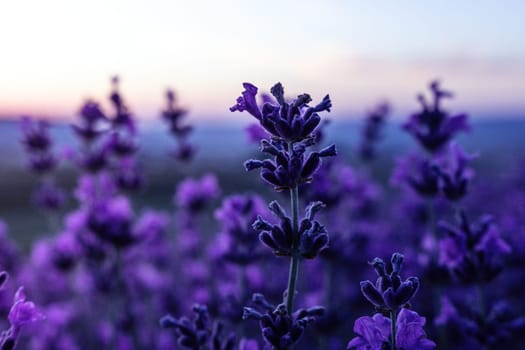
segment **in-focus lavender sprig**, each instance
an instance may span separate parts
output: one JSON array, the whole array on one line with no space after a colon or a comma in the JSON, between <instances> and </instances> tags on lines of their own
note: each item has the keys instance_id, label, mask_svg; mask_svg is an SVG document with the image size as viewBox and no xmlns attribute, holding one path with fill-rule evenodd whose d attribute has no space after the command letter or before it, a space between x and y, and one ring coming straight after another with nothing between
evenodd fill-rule
<instances>
[{"instance_id":1,"label":"in-focus lavender sprig","mask_svg":"<svg viewBox=\"0 0 525 350\"><path fill-rule=\"evenodd\" d=\"M253 223L253 227L260 232L259 238L261 242L273 250L274 254L281 256L291 256L294 252L294 247L297 247L299 254L305 258L312 259L316 257L320 251L327 247L329 239L325 227L315 220L315 214L320 208L324 206L321 202L313 202L306 208L304 217L301 221L299 228L299 234L295 235L292 228L292 219L288 216L283 208L279 205L277 201L270 202L269 208L277 217L280 221L279 225L273 225L260 217Z\"/></svg>"},{"instance_id":2,"label":"in-focus lavender sprig","mask_svg":"<svg viewBox=\"0 0 525 350\"><path fill-rule=\"evenodd\" d=\"M401 308L406 306L415 295L420 285L418 277L410 277L404 281L400 278L400 273L403 263L404 258L402 254L394 253L391 259L392 268L390 273L387 272L387 268L385 262L381 259L376 257L370 264L378 274L378 278L375 284L370 281L364 281L360 283L362 292L366 299L374 305L379 310L391 312L396 312Z\"/></svg>"},{"instance_id":3,"label":"in-focus lavender sprig","mask_svg":"<svg viewBox=\"0 0 525 350\"><path fill-rule=\"evenodd\" d=\"M309 183L321 164L321 158L335 156L336 150L334 144L319 151L307 152L307 149L316 143L315 133L321 121L320 112L329 111L332 106L330 98L327 94L321 102L313 107L308 104L313 100L308 94L302 94L290 102L285 99L283 86L279 82L270 89L275 101L267 98L262 107L257 106L256 97L258 88L251 83L244 83L244 91L230 111L246 111L256 118L271 138L261 140L261 151L269 155L274 159L250 160L244 163L246 170L261 169L261 178L279 191L286 190L290 191L291 215L287 215L283 208L276 202L270 203L270 209L280 220L280 225L273 225L262 219L258 219L253 225L260 233L260 240L278 255L290 256L290 264L287 288L284 294L284 302L278 314L281 320L288 314L287 324L292 325L293 304L295 296L300 260L304 258L314 258L328 243L328 235L324 227L314 220L315 213L323 204L315 203L308 207L305 219L299 222L299 185ZM297 341L291 336L282 341L284 333L271 340L265 335L263 326L263 337L276 349L289 349Z\"/></svg>"},{"instance_id":4,"label":"in-focus lavender sprig","mask_svg":"<svg viewBox=\"0 0 525 350\"><path fill-rule=\"evenodd\" d=\"M257 307L264 311L259 311L255 308L247 307L244 308L243 319L252 319L260 321L261 332L266 343L272 350L288 350L299 341L304 333L305 328L318 317L324 315L324 308L318 306L305 309L299 309L292 314L288 313L286 306L282 304L275 306L268 302L262 294L254 294L252 300Z\"/></svg>"}]
</instances>

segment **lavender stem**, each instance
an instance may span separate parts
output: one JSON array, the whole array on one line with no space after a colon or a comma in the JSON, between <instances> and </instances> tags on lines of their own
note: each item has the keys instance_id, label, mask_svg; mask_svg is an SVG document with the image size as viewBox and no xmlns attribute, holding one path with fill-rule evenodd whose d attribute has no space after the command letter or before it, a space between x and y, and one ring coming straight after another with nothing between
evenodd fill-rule
<instances>
[{"instance_id":1,"label":"lavender stem","mask_svg":"<svg viewBox=\"0 0 525 350\"><path fill-rule=\"evenodd\" d=\"M286 306L288 314L291 315L293 312L293 304L299 267L300 257L298 251L298 209L299 203L298 192L298 188L299 187L295 186L290 189L291 208L292 214L292 227L294 236L293 245L293 250L291 258L290 265L287 289L286 298ZM293 145L291 142L289 145L289 149L292 149Z\"/></svg>"},{"instance_id":2,"label":"lavender stem","mask_svg":"<svg viewBox=\"0 0 525 350\"><path fill-rule=\"evenodd\" d=\"M390 313L391 319L391 350L397 350L396 341L396 326L397 316L397 312L396 310L392 310Z\"/></svg>"}]
</instances>

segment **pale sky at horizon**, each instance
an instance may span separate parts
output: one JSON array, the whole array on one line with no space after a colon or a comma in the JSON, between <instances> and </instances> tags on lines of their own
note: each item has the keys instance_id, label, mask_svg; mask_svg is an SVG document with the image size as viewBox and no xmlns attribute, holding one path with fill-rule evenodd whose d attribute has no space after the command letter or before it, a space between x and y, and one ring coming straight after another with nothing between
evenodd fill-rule
<instances>
[{"instance_id":1,"label":"pale sky at horizon","mask_svg":"<svg viewBox=\"0 0 525 350\"><path fill-rule=\"evenodd\" d=\"M163 92L168 85L176 89L183 105L189 108L195 118L216 117L239 118L241 114L229 114L227 110L241 91L243 81L250 81L267 91L275 81L281 81L289 95L310 92L316 101L328 92L332 96L335 115L359 114L381 99L389 99L398 112L416 109L415 94L423 90L430 79L440 78L446 87L457 92L457 100L450 106L474 114L520 114L525 117L525 27L523 21L525 2L516 0L498 1L412 1L408 0L244 1L92 0L88 2L68 0L18 0L0 3L0 116L26 114L63 117L74 114L84 99L90 97L106 103L110 76L118 73L122 78L122 92L137 116L155 118L163 106Z\"/></svg>"}]
</instances>

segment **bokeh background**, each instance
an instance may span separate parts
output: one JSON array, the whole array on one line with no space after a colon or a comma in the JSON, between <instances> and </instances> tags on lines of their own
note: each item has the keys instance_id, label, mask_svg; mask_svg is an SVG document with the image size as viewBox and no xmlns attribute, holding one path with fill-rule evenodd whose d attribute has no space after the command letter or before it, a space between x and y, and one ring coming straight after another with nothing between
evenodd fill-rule
<instances>
[{"instance_id":1,"label":"bokeh background","mask_svg":"<svg viewBox=\"0 0 525 350\"><path fill-rule=\"evenodd\" d=\"M10 224L12 237L27 247L33 238L45 232L45 217L36 212L29 199L36 180L26 169L26 162L20 142L18 118L23 115L53 120L52 132L59 150L67 149L75 142L69 126L78 116L79 107L88 98L95 99L109 110L109 78L114 75L121 76L121 91L140 124L141 162L147 174L148 185L137 199L154 207L170 203L175 183L184 176L216 171L226 193L260 186L256 176L244 176L242 161L258 150L249 144L242 130L254 120L244 114L228 112L244 81L251 81L267 92L273 83L282 81L289 96L308 91L316 100L329 92L333 100L332 122L327 129L329 139L337 143L340 153L352 163L366 111L379 101L388 100L393 110L381 144L378 177L386 182L395 156L412 146L410 138L401 131L400 123L417 109L416 93L424 90L431 79L439 79L457 95L447 106L451 110L469 113L474 130L460 139L466 148L482 154L477 164L489 175L497 177L519 165L525 152L525 54L523 17L525 3L517 0L464 2L362 1L151 1L20 1L3 2L0 6L0 42L2 49L0 60L0 215ZM169 87L176 89L179 104L190 111L188 120L196 128L191 140L199 147L196 159L189 165L182 166L166 156L171 140L160 120L160 112L164 106L164 90ZM73 188L76 175L73 168L63 165L58 174L62 186Z\"/></svg>"}]
</instances>

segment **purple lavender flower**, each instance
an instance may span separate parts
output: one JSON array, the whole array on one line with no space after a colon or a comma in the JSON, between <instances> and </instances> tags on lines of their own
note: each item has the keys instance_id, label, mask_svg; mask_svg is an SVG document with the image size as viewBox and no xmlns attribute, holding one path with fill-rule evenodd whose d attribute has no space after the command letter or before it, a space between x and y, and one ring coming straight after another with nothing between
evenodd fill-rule
<instances>
[{"instance_id":1,"label":"purple lavender flower","mask_svg":"<svg viewBox=\"0 0 525 350\"><path fill-rule=\"evenodd\" d=\"M440 164L437 170L441 179L441 190L443 194L448 200L455 201L459 200L467 194L469 184L474 175L474 171L467 166L472 160L476 158L476 155L468 155L457 143L451 143L449 148L446 153L440 155L440 159L437 160Z\"/></svg>"},{"instance_id":2,"label":"purple lavender flower","mask_svg":"<svg viewBox=\"0 0 525 350\"><path fill-rule=\"evenodd\" d=\"M111 198L117 193L117 188L112 178L106 173L96 174L98 175L89 174L83 175L78 179L76 189L75 187L74 194L76 200L83 204L90 204L97 200Z\"/></svg>"},{"instance_id":3,"label":"purple lavender flower","mask_svg":"<svg viewBox=\"0 0 525 350\"><path fill-rule=\"evenodd\" d=\"M64 204L66 200L66 195L64 190L53 183L41 183L37 189L33 194L33 201L36 206L42 209L47 210L56 210L61 208Z\"/></svg>"},{"instance_id":4,"label":"purple lavender flower","mask_svg":"<svg viewBox=\"0 0 525 350\"><path fill-rule=\"evenodd\" d=\"M63 205L65 201L65 194L63 190L54 183L50 174L58 166L58 158L53 154L52 147L52 140L49 134L49 123L43 120L35 121L28 117L23 117L21 123L23 136L22 141L25 147L29 157L29 166L30 170L39 176L39 183L38 187L33 194L33 200L36 206L42 209L53 211L60 209Z\"/></svg>"},{"instance_id":5,"label":"purple lavender flower","mask_svg":"<svg viewBox=\"0 0 525 350\"><path fill-rule=\"evenodd\" d=\"M259 346L256 340L250 339L242 338L239 343L239 350L259 350Z\"/></svg>"},{"instance_id":6,"label":"purple lavender flower","mask_svg":"<svg viewBox=\"0 0 525 350\"><path fill-rule=\"evenodd\" d=\"M313 175L317 171L321 164L321 158L326 157L331 157L337 154L334 145L329 146L317 152L312 152L306 155L306 147L311 145L311 143L303 142L299 142L290 147L288 144L272 140L271 141L263 140L261 144L262 151L274 157L274 160L266 159L262 161L258 160L247 160L244 165L248 171L260 168L261 170L260 176L266 182L274 186L277 191L293 188L303 184L311 182Z\"/></svg>"},{"instance_id":7,"label":"purple lavender flower","mask_svg":"<svg viewBox=\"0 0 525 350\"><path fill-rule=\"evenodd\" d=\"M362 130L361 143L359 149L359 156L364 161L371 161L376 155L376 146L381 137L381 133L386 119L390 113L390 107L388 103L382 102L369 112L365 120L365 125Z\"/></svg>"},{"instance_id":8,"label":"purple lavender flower","mask_svg":"<svg viewBox=\"0 0 525 350\"><path fill-rule=\"evenodd\" d=\"M114 76L111 80L112 86L112 91L109 98L115 110L115 114L111 120L113 127L117 129L122 128L126 130L132 134L135 134L136 130L135 120L134 122L133 116L120 93L119 87L120 79L118 76Z\"/></svg>"},{"instance_id":9,"label":"purple lavender flower","mask_svg":"<svg viewBox=\"0 0 525 350\"><path fill-rule=\"evenodd\" d=\"M176 105L176 96L174 91L169 88L166 92L167 107L162 113L162 117L168 125L170 132L177 142L177 147L172 153L175 158L182 161L188 161L192 159L197 149L187 141L189 135L193 130L192 126L184 124L184 119L188 111Z\"/></svg>"},{"instance_id":10,"label":"purple lavender flower","mask_svg":"<svg viewBox=\"0 0 525 350\"><path fill-rule=\"evenodd\" d=\"M398 159L396 166L392 175L391 182L394 185L403 186L407 186L419 195L423 197L436 197L440 192L440 173L438 165L433 162L415 155L411 155L407 157Z\"/></svg>"},{"instance_id":11,"label":"purple lavender flower","mask_svg":"<svg viewBox=\"0 0 525 350\"><path fill-rule=\"evenodd\" d=\"M295 100L290 103L286 102L284 96L284 90L280 82L271 87L271 92L278 103L277 105L267 102L260 108L257 106L256 99L258 88L252 84L248 83L243 83L245 90L237 100L236 104L230 108L230 111L246 111L259 120L260 124L273 136L283 140L295 142L303 140L311 135L320 123L321 119L318 113L324 111L329 111L332 106L329 96L327 94L320 103L313 108L308 105L312 100L308 94L299 95Z\"/></svg>"},{"instance_id":12,"label":"purple lavender flower","mask_svg":"<svg viewBox=\"0 0 525 350\"><path fill-rule=\"evenodd\" d=\"M179 137L183 137L188 135L192 131L192 127L188 125L182 125L182 122L188 111L176 105L177 101L176 96L174 90L168 89L165 94L167 103L167 109L161 113L164 120L168 123L170 132L175 136Z\"/></svg>"},{"instance_id":13,"label":"purple lavender flower","mask_svg":"<svg viewBox=\"0 0 525 350\"><path fill-rule=\"evenodd\" d=\"M97 146L90 149L79 155L77 159L78 165L85 171L91 173L98 173L105 169L109 163L108 155L109 157L109 148L101 146Z\"/></svg>"},{"instance_id":14,"label":"purple lavender flower","mask_svg":"<svg viewBox=\"0 0 525 350\"><path fill-rule=\"evenodd\" d=\"M196 305L192 308L195 315L193 322L185 317L177 319L170 315L164 316L160 321L162 328L173 328L176 332L178 344L184 349L198 350L206 348L209 342L213 345L213 349L222 350L233 350L235 343L235 334L231 333L225 337L223 326L220 322L214 322L212 331L210 318L207 307L202 305Z\"/></svg>"},{"instance_id":15,"label":"purple lavender flower","mask_svg":"<svg viewBox=\"0 0 525 350\"><path fill-rule=\"evenodd\" d=\"M36 174L40 176L46 175L53 171L56 167L58 163L57 158L53 154L47 153L39 153L37 154L33 154L29 155L29 168Z\"/></svg>"},{"instance_id":16,"label":"purple lavender flower","mask_svg":"<svg viewBox=\"0 0 525 350\"><path fill-rule=\"evenodd\" d=\"M15 294L13 304L9 312L8 317L11 327L9 330L3 332L0 336L0 349L10 350L15 349L17 341L19 337L21 329L25 326L32 323L40 321L45 319L45 316L38 310L34 303L30 301L26 301L26 296L24 291L24 287L20 287Z\"/></svg>"},{"instance_id":17,"label":"purple lavender flower","mask_svg":"<svg viewBox=\"0 0 525 350\"><path fill-rule=\"evenodd\" d=\"M21 141L24 145L29 153L47 152L52 145L52 141L49 135L49 123L44 120L40 120L36 121L29 117L23 117L21 121L22 137Z\"/></svg>"},{"instance_id":18,"label":"purple lavender flower","mask_svg":"<svg viewBox=\"0 0 525 350\"><path fill-rule=\"evenodd\" d=\"M418 277L410 277L403 282L399 274L402 268L404 257L402 254L394 253L391 259L392 268L390 273L387 273L386 265L382 259L376 257L370 264L379 276L375 284L370 281L363 281L360 283L362 293L368 301L380 310L386 310L395 312L409 303L419 289L420 284Z\"/></svg>"},{"instance_id":19,"label":"purple lavender flower","mask_svg":"<svg viewBox=\"0 0 525 350\"><path fill-rule=\"evenodd\" d=\"M439 226L449 235L440 242L440 254L439 259L440 263L449 268L453 275L463 283L484 283L493 280L502 270L504 266L503 261L503 257L511 252L511 248L502 238L491 217L486 215L482 217L475 223L471 223L463 211L460 213L459 226L454 226L442 221Z\"/></svg>"},{"instance_id":20,"label":"purple lavender flower","mask_svg":"<svg viewBox=\"0 0 525 350\"><path fill-rule=\"evenodd\" d=\"M120 160L118 168L113 171L113 175L114 181L118 188L122 191L135 191L139 190L143 188L145 183L145 178L144 173L131 157L129 157Z\"/></svg>"},{"instance_id":21,"label":"purple lavender flower","mask_svg":"<svg viewBox=\"0 0 525 350\"><path fill-rule=\"evenodd\" d=\"M190 211L200 211L205 208L210 201L218 197L220 191L216 177L211 174L206 174L200 180L190 179L185 180L178 185L174 200L177 205Z\"/></svg>"},{"instance_id":22,"label":"purple lavender flower","mask_svg":"<svg viewBox=\"0 0 525 350\"><path fill-rule=\"evenodd\" d=\"M72 127L77 136L86 143L91 143L101 136L108 129L103 126L108 120L106 116L102 111L98 103L92 100L87 100L81 108L79 112L81 119L80 124L73 124Z\"/></svg>"},{"instance_id":23,"label":"purple lavender flower","mask_svg":"<svg viewBox=\"0 0 525 350\"><path fill-rule=\"evenodd\" d=\"M125 197L117 197L110 200L97 202L93 204L89 211L87 222L88 227L97 237L118 247L126 247L136 242L136 238L133 232L132 228L133 212L129 200Z\"/></svg>"},{"instance_id":24,"label":"purple lavender flower","mask_svg":"<svg viewBox=\"0 0 525 350\"><path fill-rule=\"evenodd\" d=\"M256 123L252 123L245 128L245 133L250 143L259 144L260 144L263 139L268 139L269 137L268 133L266 131L261 125Z\"/></svg>"},{"instance_id":25,"label":"purple lavender flower","mask_svg":"<svg viewBox=\"0 0 525 350\"><path fill-rule=\"evenodd\" d=\"M316 318L323 315L324 311L323 307L314 307L307 309L299 309L291 315L289 315L284 304L281 304L276 307L272 305L260 294L253 294L253 301L258 307L264 310L262 313L253 308L247 307L244 308L243 319L250 319L259 320L262 333L264 339L269 348L273 350L288 350L300 340L306 327L310 324L314 322Z\"/></svg>"},{"instance_id":26,"label":"purple lavender flower","mask_svg":"<svg viewBox=\"0 0 525 350\"><path fill-rule=\"evenodd\" d=\"M356 320L354 326L354 332L358 335L347 344L347 349L366 350L381 350L389 347L391 335L391 320L381 314L377 313L371 317L367 316L362 317ZM426 338L426 334L423 328L427 319L420 316L415 312L407 309L402 309L399 313L396 324L396 342L398 349L409 350L430 350L435 348L436 344L432 341Z\"/></svg>"},{"instance_id":27,"label":"purple lavender flower","mask_svg":"<svg viewBox=\"0 0 525 350\"><path fill-rule=\"evenodd\" d=\"M429 86L432 94L433 103L429 104L423 95L419 95L418 99L422 106L422 111L411 116L409 120L404 127L421 145L426 150L431 153L435 153L441 150L458 132L469 130L469 126L467 122L467 116L463 114L450 116L448 112L442 109L441 102L443 99L453 97L452 93L442 90L438 81L432 81Z\"/></svg>"},{"instance_id":28,"label":"purple lavender flower","mask_svg":"<svg viewBox=\"0 0 525 350\"><path fill-rule=\"evenodd\" d=\"M112 132L107 142L105 147L106 147L115 155L120 158L129 157L135 154L139 147L132 135L128 135L123 133Z\"/></svg>"},{"instance_id":29,"label":"purple lavender flower","mask_svg":"<svg viewBox=\"0 0 525 350\"><path fill-rule=\"evenodd\" d=\"M284 209L275 201L270 203L269 208L280 221L279 225L273 225L259 216L252 226L260 232L259 239L277 255L282 256L291 256L294 252L294 247L298 247L298 253L305 258L311 259L317 256L321 251L327 247L329 240L325 227L315 220L315 215L323 205L321 202L315 202L310 204L305 211L305 215L300 224L297 234L295 234L292 225L292 219L288 217Z\"/></svg>"},{"instance_id":30,"label":"purple lavender flower","mask_svg":"<svg viewBox=\"0 0 525 350\"><path fill-rule=\"evenodd\" d=\"M525 329L525 316L515 316L516 313L508 302L503 300L493 303L486 314L477 308L463 300L459 301L454 301L444 296L441 301L441 312L435 320L435 323L440 326L445 325L453 329L465 342L467 337L475 342L475 348L497 348L504 347L512 337Z\"/></svg>"},{"instance_id":31,"label":"purple lavender flower","mask_svg":"<svg viewBox=\"0 0 525 350\"><path fill-rule=\"evenodd\" d=\"M257 231L253 228L252 223L256 220L258 216L267 216L267 211L265 203L261 197L254 195L234 195L224 199L221 207L215 211L215 216L222 226L222 231L218 238L223 242L224 248L220 257L229 262L244 266L259 260L266 255L259 243Z\"/></svg>"}]
</instances>

